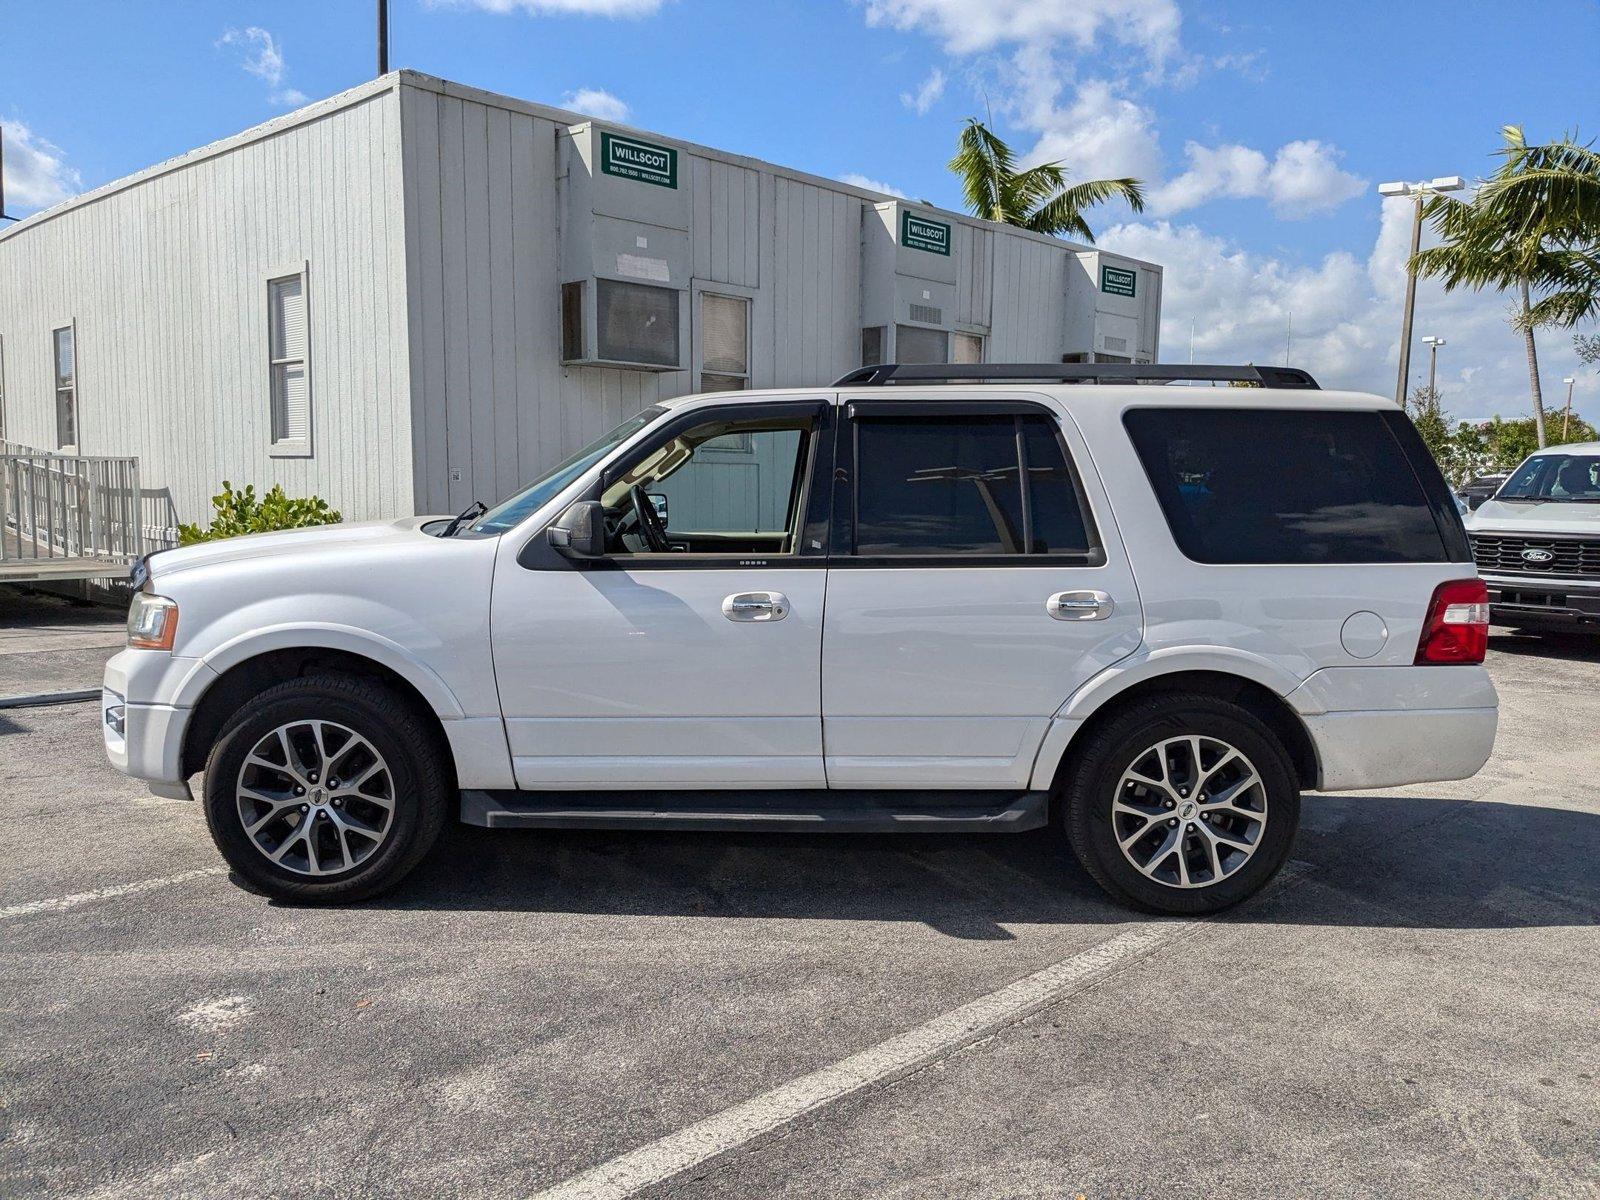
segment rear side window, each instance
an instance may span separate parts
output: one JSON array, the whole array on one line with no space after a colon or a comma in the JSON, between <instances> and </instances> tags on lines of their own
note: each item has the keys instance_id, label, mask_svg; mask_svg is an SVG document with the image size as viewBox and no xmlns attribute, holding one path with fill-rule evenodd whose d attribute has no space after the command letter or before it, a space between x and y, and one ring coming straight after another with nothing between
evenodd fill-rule
<instances>
[{"instance_id":1,"label":"rear side window","mask_svg":"<svg viewBox=\"0 0 1600 1200\"><path fill-rule=\"evenodd\" d=\"M857 472L854 549L858 556L1090 555L1095 546L1085 519L1080 492L1052 423L1044 415L969 415L856 418Z\"/></svg>"},{"instance_id":2,"label":"rear side window","mask_svg":"<svg viewBox=\"0 0 1600 1200\"><path fill-rule=\"evenodd\" d=\"M1179 547L1188 558L1203 563L1260 564L1334 564L1453 561L1430 494L1390 425L1379 412L1193 408L1130 410L1123 419Z\"/></svg>"}]
</instances>

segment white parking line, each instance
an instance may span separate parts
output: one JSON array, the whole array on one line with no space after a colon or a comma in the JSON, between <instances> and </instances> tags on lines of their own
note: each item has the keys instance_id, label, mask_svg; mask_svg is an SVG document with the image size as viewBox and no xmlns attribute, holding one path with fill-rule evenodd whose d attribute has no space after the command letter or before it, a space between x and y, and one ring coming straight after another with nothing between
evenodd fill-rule
<instances>
[{"instance_id":1,"label":"white parking line","mask_svg":"<svg viewBox=\"0 0 1600 1200\"><path fill-rule=\"evenodd\" d=\"M147 879L69 895L38 900L0 908L0 919L43 913L64 911L97 901L117 898L176 885L198 879L226 874L227 870L225 866L214 866L163 877Z\"/></svg>"},{"instance_id":2,"label":"white parking line","mask_svg":"<svg viewBox=\"0 0 1600 1200\"><path fill-rule=\"evenodd\" d=\"M797 1117L873 1085L907 1069L967 1046L1032 1012L1088 986L1119 967L1194 929L1198 922L1170 922L1136 927L844 1060L783 1085L661 1139L613 1159L539 1193L533 1200L620 1200L760 1136Z\"/></svg>"}]
</instances>

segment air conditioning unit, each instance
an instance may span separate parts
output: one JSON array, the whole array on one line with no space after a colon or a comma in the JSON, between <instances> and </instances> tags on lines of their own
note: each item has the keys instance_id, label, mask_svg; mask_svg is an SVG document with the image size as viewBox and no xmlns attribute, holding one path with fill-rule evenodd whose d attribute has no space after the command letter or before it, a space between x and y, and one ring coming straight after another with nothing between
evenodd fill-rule
<instances>
[{"instance_id":1,"label":"air conditioning unit","mask_svg":"<svg viewBox=\"0 0 1600 1200\"><path fill-rule=\"evenodd\" d=\"M589 122L567 128L561 136L562 237L561 354L563 363L648 371L687 370L690 277L689 202L679 174L679 149Z\"/></svg>"},{"instance_id":2,"label":"air conditioning unit","mask_svg":"<svg viewBox=\"0 0 1600 1200\"><path fill-rule=\"evenodd\" d=\"M958 225L945 215L913 207L897 200L866 207L863 214L862 261L862 365L888 361L903 363L936 363L981 361L988 317L985 311L981 325L964 323L958 302L957 282L961 255L971 239L958 238Z\"/></svg>"}]
</instances>

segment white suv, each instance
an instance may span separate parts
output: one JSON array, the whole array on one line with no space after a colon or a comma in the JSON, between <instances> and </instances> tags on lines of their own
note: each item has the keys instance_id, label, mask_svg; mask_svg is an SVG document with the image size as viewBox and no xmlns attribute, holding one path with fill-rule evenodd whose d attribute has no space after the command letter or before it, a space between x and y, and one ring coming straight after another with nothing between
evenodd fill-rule
<instances>
[{"instance_id":1,"label":"white suv","mask_svg":"<svg viewBox=\"0 0 1600 1200\"><path fill-rule=\"evenodd\" d=\"M211 835L239 878L276 898L356 901L392 886L421 860L450 814L480 826L817 830L1065 830L1085 868L1116 899L1155 910L1198 914L1237 902L1262 887L1291 852L1302 790L1350 790L1472 776L1492 751L1498 700L1485 670L1487 598L1448 488L1404 414L1377 396L1320 391L1304 372L1263 367L992 366L864 368L828 388L690 396L649 408L488 512L252 536L158 553L139 572L127 648L105 670L104 737L113 764L165 795L184 795L200 771ZM1175 387L1190 378L1245 387Z\"/></svg>"}]
</instances>

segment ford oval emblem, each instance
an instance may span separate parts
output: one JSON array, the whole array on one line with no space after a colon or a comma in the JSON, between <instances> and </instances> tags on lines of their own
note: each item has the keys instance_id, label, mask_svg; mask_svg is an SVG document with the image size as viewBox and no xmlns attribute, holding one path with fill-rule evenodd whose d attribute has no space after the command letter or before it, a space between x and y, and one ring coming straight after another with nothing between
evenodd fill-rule
<instances>
[{"instance_id":1,"label":"ford oval emblem","mask_svg":"<svg viewBox=\"0 0 1600 1200\"><path fill-rule=\"evenodd\" d=\"M1521 556L1524 561L1531 563L1547 563L1553 560L1554 556L1552 551L1539 548L1529 548L1522 551Z\"/></svg>"}]
</instances>

